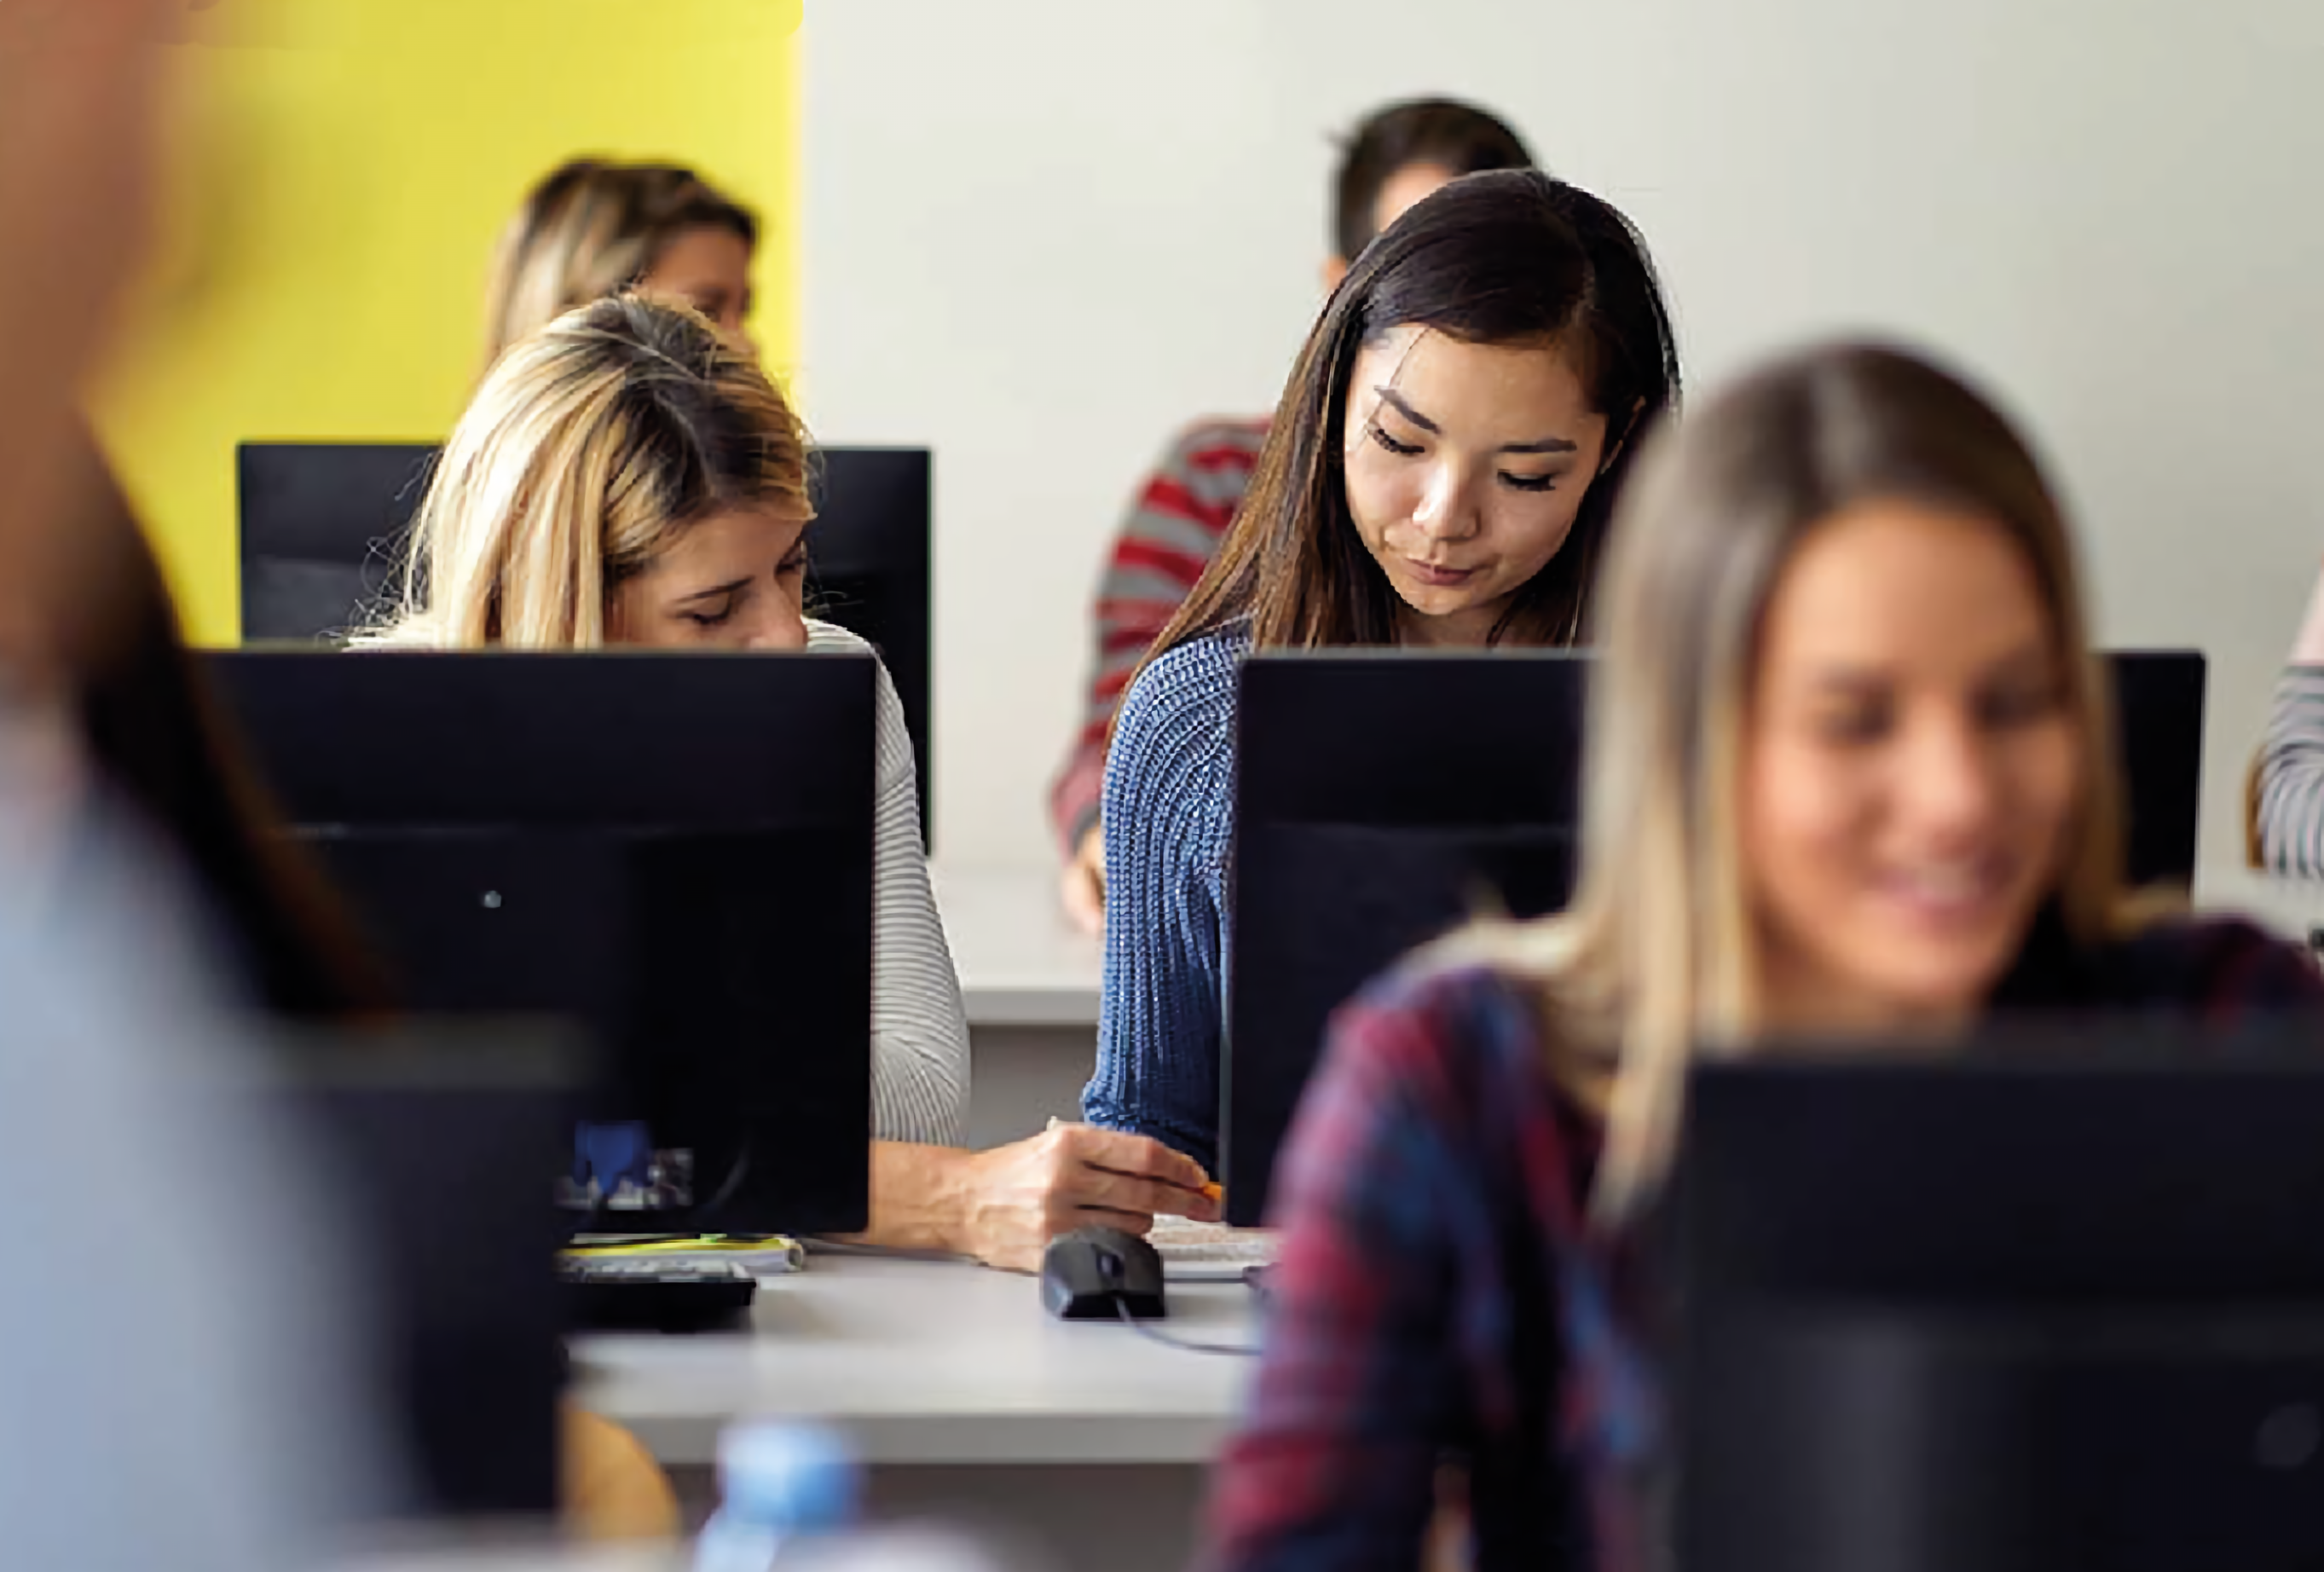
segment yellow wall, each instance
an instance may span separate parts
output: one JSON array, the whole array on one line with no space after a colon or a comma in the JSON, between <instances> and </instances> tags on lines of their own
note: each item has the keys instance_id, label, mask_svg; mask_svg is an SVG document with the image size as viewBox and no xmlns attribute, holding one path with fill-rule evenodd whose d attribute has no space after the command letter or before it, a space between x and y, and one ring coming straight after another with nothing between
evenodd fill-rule
<instances>
[{"instance_id":1,"label":"yellow wall","mask_svg":"<svg viewBox=\"0 0 2324 1572\"><path fill-rule=\"evenodd\" d=\"M235 31L186 48L190 106L152 287L127 325L120 363L99 398L99 419L116 463L157 542L198 642L231 643L237 627L234 447L243 438L435 439L447 431L478 369L483 287L492 243L531 180L566 157L583 152L689 162L762 216L754 334L779 372L797 360L797 4L778 0L226 0Z\"/></svg>"}]
</instances>

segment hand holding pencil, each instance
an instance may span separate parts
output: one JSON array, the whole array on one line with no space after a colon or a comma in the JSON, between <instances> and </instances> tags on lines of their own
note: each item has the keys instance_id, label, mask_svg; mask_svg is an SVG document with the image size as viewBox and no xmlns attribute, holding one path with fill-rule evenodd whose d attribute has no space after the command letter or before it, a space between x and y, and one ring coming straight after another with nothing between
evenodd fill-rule
<instances>
[{"instance_id":1,"label":"hand holding pencil","mask_svg":"<svg viewBox=\"0 0 2324 1572\"><path fill-rule=\"evenodd\" d=\"M1050 1238L1074 1228L1102 1224L1143 1236L1157 1215L1182 1216L1203 1222L1219 1221L1221 1191L1197 1163L1149 1137L1052 1119L1043 1135L978 1154L979 1180L970 1202L969 1228L974 1255L990 1264L1020 1271L1035 1271Z\"/></svg>"}]
</instances>

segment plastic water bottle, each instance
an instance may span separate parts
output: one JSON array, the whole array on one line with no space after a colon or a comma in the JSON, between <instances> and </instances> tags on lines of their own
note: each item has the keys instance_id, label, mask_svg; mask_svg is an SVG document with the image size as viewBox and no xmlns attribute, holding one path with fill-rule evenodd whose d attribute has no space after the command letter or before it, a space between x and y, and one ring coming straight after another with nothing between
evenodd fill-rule
<instances>
[{"instance_id":1,"label":"plastic water bottle","mask_svg":"<svg viewBox=\"0 0 2324 1572\"><path fill-rule=\"evenodd\" d=\"M739 1425L726 1431L718 1448L722 1502L697 1540L695 1572L773 1572L786 1550L845 1531L856 1519L861 1489L861 1462L845 1439L829 1428L799 1422L770 1421Z\"/></svg>"}]
</instances>

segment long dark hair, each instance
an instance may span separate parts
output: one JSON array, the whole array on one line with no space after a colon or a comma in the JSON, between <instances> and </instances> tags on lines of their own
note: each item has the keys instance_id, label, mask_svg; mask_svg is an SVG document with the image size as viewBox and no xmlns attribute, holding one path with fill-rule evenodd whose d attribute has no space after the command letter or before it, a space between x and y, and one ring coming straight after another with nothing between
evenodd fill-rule
<instances>
[{"instance_id":1,"label":"long dark hair","mask_svg":"<svg viewBox=\"0 0 2324 1572\"><path fill-rule=\"evenodd\" d=\"M253 1003L281 1015L344 1022L375 1016L388 1007L388 982L321 874L275 832L278 820L186 647L164 578L115 483L101 470L91 506L108 516L90 520L120 542L107 564L114 593L108 636L94 642L74 675L76 708L88 751L106 784L159 836L191 881L206 915L219 924Z\"/></svg>"},{"instance_id":2,"label":"long dark hair","mask_svg":"<svg viewBox=\"0 0 2324 1572\"><path fill-rule=\"evenodd\" d=\"M1466 343L1496 345L1559 343L1572 358L1593 410L1606 416L1608 463L1590 484L1565 546L1517 594L1493 635L1496 641L1560 645L1576 640L1607 524L1643 430L1678 401L1680 375L1670 318L1645 242L1621 214L1596 197L1533 169L1478 173L1454 180L1416 205L1368 247L1330 300L1296 360L1240 512L1208 569L1148 656L1232 621L1248 619L1255 648L1389 644L1396 640L1396 593L1361 545L1349 509L1341 436L1354 363L1361 347L1401 326L1420 325Z\"/></svg>"}]
</instances>

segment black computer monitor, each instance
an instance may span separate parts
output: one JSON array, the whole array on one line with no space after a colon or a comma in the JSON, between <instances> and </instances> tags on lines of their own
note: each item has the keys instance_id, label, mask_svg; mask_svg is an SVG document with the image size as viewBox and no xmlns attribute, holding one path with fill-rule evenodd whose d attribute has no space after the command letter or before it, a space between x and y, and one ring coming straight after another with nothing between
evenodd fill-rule
<instances>
[{"instance_id":1,"label":"black computer monitor","mask_svg":"<svg viewBox=\"0 0 2324 1572\"><path fill-rule=\"evenodd\" d=\"M327 640L359 624L395 584L405 533L423 497L438 448L430 443L244 442L236 452L241 638L245 643Z\"/></svg>"},{"instance_id":2,"label":"black computer monitor","mask_svg":"<svg viewBox=\"0 0 2324 1572\"><path fill-rule=\"evenodd\" d=\"M422 497L439 447L429 443L274 442L243 442L237 448L242 640L246 643L329 639L359 624L395 584L404 534ZM932 456L927 448L865 446L819 449L810 473L818 520L810 536L809 612L856 632L880 650L900 699L918 765L924 835L931 823Z\"/></svg>"},{"instance_id":3,"label":"black computer monitor","mask_svg":"<svg viewBox=\"0 0 2324 1572\"><path fill-rule=\"evenodd\" d=\"M2054 1572L2324 1567L2324 1070L2313 1022L2281 1021L2230 1048L2153 1025L1997 1035L1962 1062L1831 1062L1828 1054L1701 1064L1693 1075L1675 1200L1651 1236L1675 1249L1657 1271L1670 1292L1679 1565L1693 1572Z\"/></svg>"},{"instance_id":4,"label":"black computer monitor","mask_svg":"<svg viewBox=\"0 0 2324 1572\"><path fill-rule=\"evenodd\" d=\"M819 449L811 471L817 520L809 533L808 611L858 634L878 648L897 690L915 754L924 844L933 847L931 741L932 644L932 456L928 448L858 446Z\"/></svg>"},{"instance_id":5,"label":"black computer monitor","mask_svg":"<svg viewBox=\"0 0 2324 1572\"><path fill-rule=\"evenodd\" d=\"M567 1154L588 1061L571 1033L514 1021L478 1030L420 1026L355 1034L286 1033L278 1043L279 1081L308 1129L348 1227L343 1243L358 1271L361 1380L407 1473L397 1498L378 1503L394 1519L550 1518L560 1510L558 1409L567 1380L562 1341L571 1321L553 1263L567 1231L545 1180ZM300 1292L296 1268L282 1275L281 1292Z\"/></svg>"},{"instance_id":6,"label":"black computer monitor","mask_svg":"<svg viewBox=\"0 0 2324 1572\"><path fill-rule=\"evenodd\" d=\"M2135 884L2169 887L2191 895L2197 865L2208 675L2207 657L2199 651L2119 651L2109 656L2126 795L2126 867Z\"/></svg>"},{"instance_id":7,"label":"black computer monitor","mask_svg":"<svg viewBox=\"0 0 2324 1572\"><path fill-rule=\"evenodd\" d=\"M209 656L210 672L275 798L382 949L407 1008L430 1014L548 1015L578 1022L606 1051L607 1070L562 1176L577 1229L626 1232L823 1232L861 1229L868 1209L875 667L868 657L596 652L566 654L236 652Z\"/></svg>"},{"instance_id":8,"label":"black computer monitor","mask_svg":"<svg viewBox=\"0 0 2324 1572\"><path fill-rule=\"evenodd\" d=\"M1332 1011L1413 948L1488 910L1530 917L1563 907L1573 874L1588 654L1542 650L1461 654L1385 650L1262 653L1245 661L1240 682L1226 1036L1220 1112L1229 1220L1252 1226L1263 1220L1277 1154L1314 1062ZM2205 657L2186 652L2127 652L2111 656L2128 799L2127 859L2134 881L2191 887L2200 808Z\"/></svg>"},{"instance_id":9,"label":"black computer monitor","mask_svg":"<svg viewBox=\"0 0 2324 1572\"><path fill-rule=\"evenodd\" d=\"M1221 1108L1225 1203L1230 1222L1250 1227L1263 1221L1276 1156L1314 1061L1330 1012L1407 951L1487 908L1530 917L1563 906L1573 878L1587 658L1564 651L1517 651L1490 656L1345 649L1326 654L1263 654L1246 659L1240 677L1228 991Z\"/></svg>"}]
</instances>

